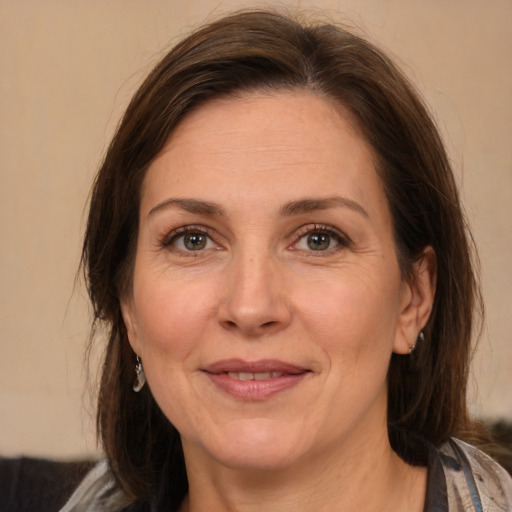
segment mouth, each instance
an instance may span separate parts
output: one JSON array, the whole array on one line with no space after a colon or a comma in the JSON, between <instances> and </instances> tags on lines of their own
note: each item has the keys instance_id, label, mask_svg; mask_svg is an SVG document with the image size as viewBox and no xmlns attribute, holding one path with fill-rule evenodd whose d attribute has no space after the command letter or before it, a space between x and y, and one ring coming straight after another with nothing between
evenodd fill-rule
<instances>
[{"instance_id":1,"label":"mouth","mask_svg":"<svg viewBox=\"0 0 512 512\"><path fill-rule=\"evenodd\" d=\"M246 381L251 380L266 380L281 377L286 373L275 371L270 372L227 372L222 374L228 375L231 378L238 380Z\"/></svg>"},{"instance_id":2,"label":"mouth","mask_svg":"<svg viewBox=\"0 0 512 512\"><path fill-rule=\"evenodd\" d=\"M253 401L264 400L297 386L312 370L277 360L263 360L251 362L235 359L219 361L205 367L201 370L219 390L237 399Z\"/></svg>"}]
</instances>

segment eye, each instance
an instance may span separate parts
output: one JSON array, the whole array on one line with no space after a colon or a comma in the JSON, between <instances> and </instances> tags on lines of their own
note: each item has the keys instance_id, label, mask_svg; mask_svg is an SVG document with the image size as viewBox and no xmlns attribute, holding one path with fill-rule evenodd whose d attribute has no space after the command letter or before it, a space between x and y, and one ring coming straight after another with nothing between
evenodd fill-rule
<instances>
[{"instance_id":1,"label":"eye","mask_svg":"<svg viewBox=\"0 0 512 512\"><path fill-rule=\"evenodd\" d=\"M325 233L313 233L304 237L306 242L307 247L312 250L319 251L325 250L331 248L333 241L330 235Z\"/></svg>"},{"instance_id":2,"label":"eye","mask_svg":"<svg viewBox=\"0 0 512 512\"><path fill-rule=\"evenodd\" d=\"M205 249L208 245L209 240L206 234L200 233L189 233L180 237L182 245L188 250L194 251L199 250Z\"/></svg>"},{"instance_id":3,"label":"eye","mask_svg":"<svg viewBox=\"0 0 512 512\"><path fill-rule=\"evenodd\" d=\"M294 245L294 249L306 251L324 252L347 246L348 242L346 238L332 228L320 226L305 226L298 234L298 240Z\"/></svg>"},{"instance_id":4,"label":"eye","mask_svg":"<svg viewBox=\"0 0 512 512\"><path fill-rule=\"evenodd\" d=\"M325 251L333 248L339 245L339 242L336 237L328 233L324 232L312 232L308 234L301 237L295 247L300 250Z\"/></svg>"},{"instance_id":5,"label":"eye","mask_svg":"<svg viewBox=\"0 0 512 512\"><path fill-rule=\"evenodd\" d=\"M163 243L164 246L178 251L187 252L195 252L215 248L217 247L206 231L201 229L191 227L187 227L174 231Z\"/></svg>"}]
</instances>

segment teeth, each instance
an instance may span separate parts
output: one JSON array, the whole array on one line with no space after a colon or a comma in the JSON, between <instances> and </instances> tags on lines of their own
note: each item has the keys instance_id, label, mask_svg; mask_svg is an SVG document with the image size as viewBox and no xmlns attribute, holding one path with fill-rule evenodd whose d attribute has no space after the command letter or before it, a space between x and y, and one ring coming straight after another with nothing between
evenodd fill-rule
<instances>
[{"instance_id":1,"label":"teeth","mask_svg":"<svg viewBox=\"0 0 512 512\"><path fill-rule=\"evenodd\" d=\"M254 373L254 380L266 380L271 378L271 376L270 372L263 372L261 373Z\"/></svg>"},{"instance_id":2,"label":"teeth","mask_svg":"<svg viewBox=\"0 0 512 512\"><path fill-rule=\"evenodd\" d=\"M233 378L233 379L245 381L250 380L266 380L282 376L283 372L273 371L271 372L259 372L255 373L249 372L228 372L229 377Z\"/></svg>"}]
</instances>

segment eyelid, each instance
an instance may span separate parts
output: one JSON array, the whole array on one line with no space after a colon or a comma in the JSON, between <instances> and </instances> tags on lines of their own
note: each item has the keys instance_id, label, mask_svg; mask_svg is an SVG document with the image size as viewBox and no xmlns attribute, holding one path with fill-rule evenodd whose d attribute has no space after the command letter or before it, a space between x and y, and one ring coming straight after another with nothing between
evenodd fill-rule
<instances>
[{"instance_id":1,"label":"eyelid","mask_svg":"<svg viewBox=\"0 0 512 512\"><path fill-rule=\"evenodd\" d=\"M200 233L206 236L216 245L218 244L211 235L211 230L205 226L199 225L187 225L171 230L170 232L166 232L164 236L159 240L159 245L162 247L167 248L170 246L180 237L190 233Z\"/></svg>"},{"instance_id":2,"label":"eyelid","mask_svg":"<svg viewBox=\"0 0 512 512\"><path fill-rule=\"evenodd\" d=\"M341 247L344 248L349 247L352 243L351 239L344 233L338 229L332 226L324 224L313 223L302 226L296 230L293 236L294 240L291 245L292 248L303 238L308 235L316 232L334 236ZM318 251L318 255L328 253L337 250L337 246L333 248L322 251Z\"/></svg>"},{"instance_id":3,"label":"eyelid","mask_svg":"<svg viewBox=\"0 0 512 512\"><path fill-rule=\"evenodd\" d=\"M322 251L318 251L318 255L333 252L342 248L349 247L352 243L351 239L343 232L331 225L315 223L300 226L291 236L293 239L289 247L295 250L295 245L304 237L315 232L320 233L324 233L335 238L339 245L333 248ZM212 230L204 225L186 225L171 230L159 239L159 247L168 248L180 237L189 233L200 233L207 236L219 249L220 245L212 235Z\"/></svg>"}]
</instances>

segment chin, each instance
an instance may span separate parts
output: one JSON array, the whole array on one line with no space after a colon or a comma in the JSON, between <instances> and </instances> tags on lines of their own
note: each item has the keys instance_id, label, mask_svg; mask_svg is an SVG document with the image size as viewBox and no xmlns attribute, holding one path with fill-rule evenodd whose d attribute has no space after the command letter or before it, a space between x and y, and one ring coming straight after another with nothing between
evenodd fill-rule
<instances>
[{"instance_id":1,"label":"chin","mask_svg":"<svg viewBox=\"0 0 512 512\"><path fill-rule=\"evenodd\" d=\"M271 420L253 420L249 421L239 420L224 432L219 442L215 443L210 452L219 462L228 467L240 470L283 470L295 463L305 449L303 436L296 436L290 430L289 425L281 425Z\"/></svg>"}]
</instances>

